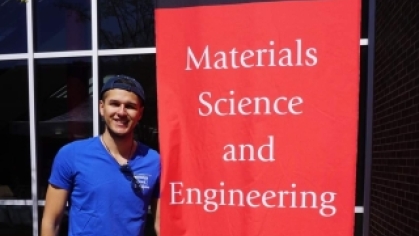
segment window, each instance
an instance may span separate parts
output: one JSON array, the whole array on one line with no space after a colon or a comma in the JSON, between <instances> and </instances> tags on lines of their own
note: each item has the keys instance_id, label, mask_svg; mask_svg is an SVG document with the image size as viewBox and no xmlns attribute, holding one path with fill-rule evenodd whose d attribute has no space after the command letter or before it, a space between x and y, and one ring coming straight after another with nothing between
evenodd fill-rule
<instances>
[{"instance_id":1,"label":"window","mask_svg":"<svg viewBox=\"0 0 419 236\"><path fill-rule=\"evenodd\" d=\"M26 4L15 1L2 1L0 4L0 54L13 53L27 53L26 15Z\"/></svg>"},{"instance_id":2,"label":"window","mask_svg":"<svg viewBox=\"0 0 419 236\"><path fill-rule=\"evenodd\" d=\"M91 13L90 0L50 0L48 1L34 0L34 47L36 52L75 50L84 50L91 49Z\"/></svg>"},{"instance_id":3,"label":"window","mask_svg":"<svg viewBox=\"0 0 419 236\"><path fill-rule=\"evenodd\" d=\"M92 81L92 69L90 57L76 57L72 58L44 59L35 60L35 82L37 126L38 168L38 199L45 199L45 195L52 163L57 152L61 146L74 140L86 138L93 136Z\"/></svg>"},{"instance_id":4,"label":"window","mask_svg":"<svg viewBox=\"0 0 419 236\"><path fill-rule=\"evenodd\" d=\"M32 209L31 205L25 205L25 199L31 199L31 174L29 130L28 80L27 60L12 60L10 61L0 61L0 95L2 115L0 117L0 132L3 141L0 144L1 155L0 160L0 236L29 235L32 233Z\"/></svg>"},{"instance_id":5,"label":"window","mask_svg":"<svg viewBox=\"0 0 419 236\"><path fill-rule=\"evenodd\" d=\"M99 49L116 49L127 48L150 47L155 46L154 27L154 1L149 0L137 1L104 0L103 0L99 0L98 3L99 27Z\"/></svg>"}]
</instances>

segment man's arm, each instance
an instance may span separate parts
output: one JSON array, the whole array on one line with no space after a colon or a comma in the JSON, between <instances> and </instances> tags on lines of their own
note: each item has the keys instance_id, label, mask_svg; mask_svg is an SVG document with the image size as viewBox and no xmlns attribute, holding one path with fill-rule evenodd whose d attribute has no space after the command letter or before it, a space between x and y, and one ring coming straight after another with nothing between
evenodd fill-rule
<instances>
[{"instance_id":1,"label":"man's arm","mask_svg":"<svg viewBox=\"0 0 419 236\"><path fill-rule=\"evenodd\" d=\"M160 235L160 200L159 198L157 199L153 199L151 203L151 212L154 218L154 226L156 234L158 236Z\"/></svg>"},{"instance_id":2,"label":"man's arm","mask_svg":"<svg viewBox=\"0 0 419 236\"><path fill-rule=\"evenodd\" d=\"M58 232L61 221L66 205L68 197L68 191L64 189L58 188L52 185L49 185L47 191L46 195L45 206L42 220L41 231L41 236L54 236L58 235Z\"/></svg>"}]
</instances>

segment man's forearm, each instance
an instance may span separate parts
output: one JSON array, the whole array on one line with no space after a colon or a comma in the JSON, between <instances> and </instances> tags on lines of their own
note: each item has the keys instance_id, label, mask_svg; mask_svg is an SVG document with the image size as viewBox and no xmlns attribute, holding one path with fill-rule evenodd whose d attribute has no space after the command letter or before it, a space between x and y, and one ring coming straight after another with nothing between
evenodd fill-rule
<instances>
[{"instance_id":1,"label":"man's forearm","mask_svg":"<svg viewBox=\"0 0 419 236\"><path fill-rule=\"evenodd\" d=\"M42 223L41 230L41 236L54 236L58 235L59 229L59 224L58 224L54 222L43 221Z\"/></svg>"},{"instance_id":2,"label":"man's forearm","mask_svg":"<svg viewBox=\"0 0 419 236\"><path fill-rule=\"evenodd\" d=\"M156 222L154 226L156 235L159 236L160 234L160 226L159 222Z\"/></svg>"}]
</instances>

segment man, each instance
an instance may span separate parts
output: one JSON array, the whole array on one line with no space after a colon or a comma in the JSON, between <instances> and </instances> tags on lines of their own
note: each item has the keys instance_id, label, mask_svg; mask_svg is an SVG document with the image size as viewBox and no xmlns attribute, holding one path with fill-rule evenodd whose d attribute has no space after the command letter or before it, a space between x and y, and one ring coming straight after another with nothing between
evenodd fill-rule
<instances>
[{"instance_id":1,"label":"man","mask_svg":"<svg viewBox=\"0 0 419 236\"><path fill-rule=\"evenodd\" d=\"M159 198L160 158L158 153L145 145L134 140L134 128L142 117L143 113L145 96L142 86L134 79L126 76L114 76L105 83L101 91L100 113L105 122L106 126L102 135L70 143L61 148L55 157L47 191L44 213L42 219L41 236L56 236L67 201L69 205L69 236L83 235L102 236L143 236L145 223L149 207L150 206L155 219L155 229L159 236Z\"/></svg>"}]
</instances>

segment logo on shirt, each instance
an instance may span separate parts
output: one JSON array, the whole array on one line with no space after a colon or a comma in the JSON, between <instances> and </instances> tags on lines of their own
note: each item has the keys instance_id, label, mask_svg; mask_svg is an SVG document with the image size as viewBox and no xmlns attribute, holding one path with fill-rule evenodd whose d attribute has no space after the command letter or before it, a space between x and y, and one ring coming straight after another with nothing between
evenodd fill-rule
<instances>
[{"instance_id":1,"label":"logo on shirt","mask_svg":"<svg viewBox=\"0 0 419 236\"><path fill-rule=\"evenodd\" d=\"M143 189L147 189L151 188L149 186L149 177L151 177L151 175L147 174L135 174L135 176L134 176L140 185L141 188Z\"/></svg>"}]
</instances>

